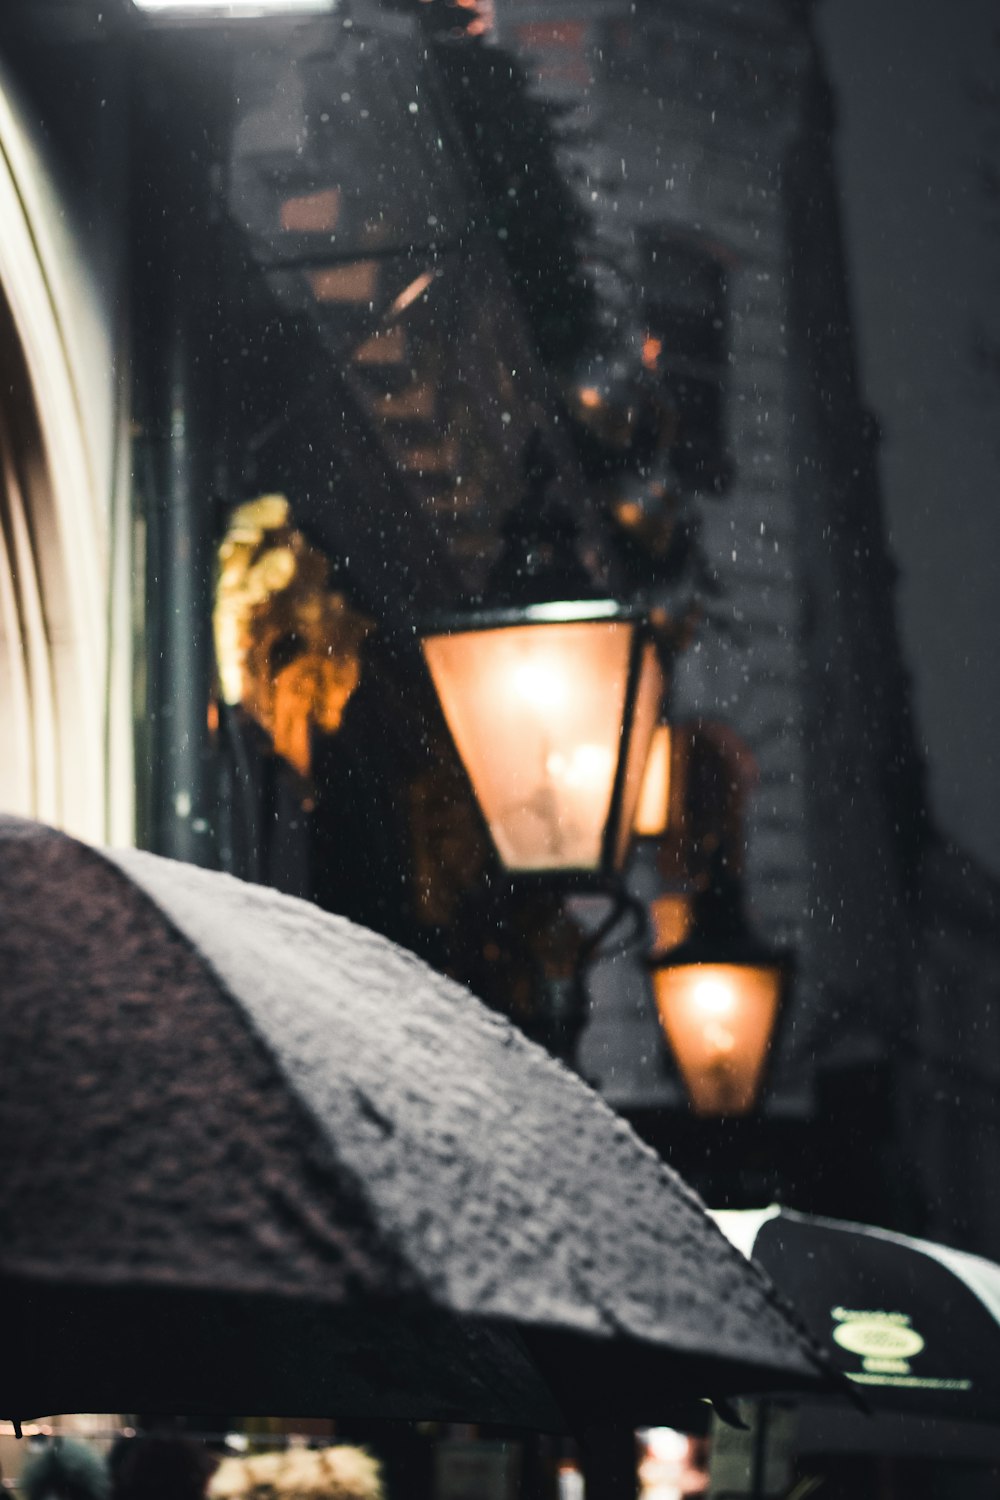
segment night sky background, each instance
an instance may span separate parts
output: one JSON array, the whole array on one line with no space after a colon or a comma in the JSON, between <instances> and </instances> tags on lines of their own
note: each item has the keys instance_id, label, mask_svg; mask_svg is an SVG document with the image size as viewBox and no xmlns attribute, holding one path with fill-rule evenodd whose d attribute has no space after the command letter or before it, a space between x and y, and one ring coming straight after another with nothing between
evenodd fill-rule
<instances>
[{"instance_id":1,"label":"night sky background","mask_svg":"<svg viewBox=\"0 0 1000 1500\"><path fill-rule=\"evenodd\" d=\"M1000 795L997 742L1000 737L1000 387L977 371L973 351L976 325L1000 326L1000 237L990 237L975 161L984 151L981 111L972 100L973 79L1000 74L1000 4L995 0L827 0L818 7L819 28L838 102L837 149L863 390L883 425L882 472L891 549L901 569L897 606L904 651L914 679L918 728L929 767L932 805L940 826L1000 875Z\"/></svg>"}]
</instances>

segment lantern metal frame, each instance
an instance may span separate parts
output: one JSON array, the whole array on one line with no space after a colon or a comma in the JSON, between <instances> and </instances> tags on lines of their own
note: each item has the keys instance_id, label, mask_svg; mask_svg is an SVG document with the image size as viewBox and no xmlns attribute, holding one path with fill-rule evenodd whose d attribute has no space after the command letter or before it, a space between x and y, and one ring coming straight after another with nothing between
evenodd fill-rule
<instances>
[{"instance_id":1,"label":"lantern metal frame","mask_svg":"<svg viewBox=\"0 0 1000 1500\"><path fill-rule=\"evenodd\" d=\"M675 817L675 803L678 778L676 772L677 748L676 727L670 719L661 713L651 736L649 753L633 821L633 839L639 844L650 846L661 843L670 836ZM666 750L666 782L662 823L653 830L638 826L638 818L650 764L654 756L657 740L665 731L667 739ZM662 646L660 651L661 667L664 666Z\"/></svg>"},{"instance_id":2,"label":"lantern metal frame","mask_svg":"<svg viewBox=\"0 0 1000 1500\"><path fill-rule=\"evenodd\" d=\"M594 870L570 866L531 870L508 867L497 849L497 858L506 876L520 886L542 888L554 885L567 893L606 893L613 891L634 834L621 828L629 759L635 728L635 714L646 648L655 650L659 669L666 682L667 670L659 637L644 607L600 596L545 600L432 615L422 620L418 634L421 642L438 637L481 633L493 630L582 623L617 623L633 625L622 710L618 753L598 864ZM480 816L486 821L471 774L459 754Z\"/></svg>"}]
</instances>

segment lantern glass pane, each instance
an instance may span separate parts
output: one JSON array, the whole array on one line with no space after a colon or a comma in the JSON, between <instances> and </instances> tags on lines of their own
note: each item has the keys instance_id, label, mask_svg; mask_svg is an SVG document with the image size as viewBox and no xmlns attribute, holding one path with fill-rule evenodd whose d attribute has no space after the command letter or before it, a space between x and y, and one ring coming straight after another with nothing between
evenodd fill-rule
<instances>
[{"instance_id":1,"label":"lantern glass pane","mask_svg":"<svg viewBox=\"0 0 1000 1500\"><path fill-rule=\"evenodd\" d=\"M615 867L620 867L624 862L631 839L646 766L662 705L664 683L658 655L652 643L648 641L642 648L639 676L632 714L632 729L629 741L619 818L615 835Z\"/></svg>"},{"instance_id":2,"label":"lantern glass pane","mask_svg":"<svg viewBox=\"0 0 1000 1500\"><path fill-rule=\"evenodd\" d=\"M514 871L598 870L617 770L634 624L621 621L584 621L480 630L427 638L422 647L447 721L504 865Z\"/></svg>"},{"instance_id":3,"label":"lantern glass pane","mask_svg":"<svg viewBox=\"0 0 1000 1500\"><path fill-rule=\"evenodd\" d=\"M690 936L692 925L692 909L690 897L679 893L667 893L656 898L650 903L649 910L652 933L652 946L654 951L662 951L679 946Z\"/></svg>"},{"instance_id":4,"label":"lantern glass pane","mask_svg":"<svg viewBox=\"0 0 1000 1500\"><path fill-rule=\"evenodd\" d=\"M634 829L636 835L642 837L654 837L662 835L668 827L671 786L671 731L667 724L659 724L654 731L647 758L635 814Z\"/></svg>"},{"instance_id":5,"label":"lantern glass pane","mask_svg":"<svg viewBox=\"0 0 1000 1500\"><path fill-rule=\"evenodd\" d=\"M653 969L653 982L658 1012L696 1114L710 1116L748 1114L757 1100L777 1016L781 989L781 970L776 966L693 964Z\"/></svg>"}]
</instances>

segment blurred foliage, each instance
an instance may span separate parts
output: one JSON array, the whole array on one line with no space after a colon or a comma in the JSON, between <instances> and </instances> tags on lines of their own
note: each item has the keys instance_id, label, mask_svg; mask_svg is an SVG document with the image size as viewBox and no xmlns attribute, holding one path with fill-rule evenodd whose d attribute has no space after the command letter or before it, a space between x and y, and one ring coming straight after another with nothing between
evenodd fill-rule
<instances>
[{"instance_id":1,"label":"blurred foliage","mask_svg":"<svg viewBox=\"0 0 1000 1500\"><path fill-rule=\"evenodd\" d=\"M707 488L704 482L685 483L678 472L688 435L681 412L642 338L643 313L636 303L638 291L601 237L599 224L574 186L563 148L586 144L567 108L536 96L524 66L512 52L489 41L493 0L387 0L395 9L416 18L421 27L446 109L458 129L477 188L471 208L473 225L497 246L524 307L542 361L555 378L585 476L606 521L606 536L630 587L666 589L677 622L678 648L687 643L697 619L725 623L728 611L715 607L720 588L701 545L699 521L686 491ZM626 312L594 286L586 269L596 259L616 273ZM718 474L707 487L721 494L728 480L724 457L716 454ZM590 407L579 399L590 392Z\"/></svg>"},{"instance_id":2,"label":"blurred foliage","mask_svg":"<svg viewBox=\"0 0 1000 1500\"><path fill-rule=\"evenodd\" d=\"M240 706L268 734L276 750L305 780L310 775L312 729L332 733L339 729L346 705L360 678L360 647L371 622L352 609L343 594L328 589L329 561L294 525L288 500L279 494L244 503L233 511L219 549L213 621L217 668L224 702Z\"/></svg>"},{"instance_id":3,"label":"blurred foliage","mask_svg":"<svg viewBox=\"0 0 1000 1500\"><path fill-rule=\"evenodd\" d=\"M478 189L471 211L473 228L486 234L496 244L528 316L541 357L548 368L565 373L599 340L597 300L582 271L582 248L592 230L591 220L560 167L556 156L567 125L564 111L532 94L526 71L511 51L485 41L489 7L483 3L460 4L455 0L395 0L395 8L416 15L425 33L446 104L462 140Z\"/></svg>"}]
</instances>

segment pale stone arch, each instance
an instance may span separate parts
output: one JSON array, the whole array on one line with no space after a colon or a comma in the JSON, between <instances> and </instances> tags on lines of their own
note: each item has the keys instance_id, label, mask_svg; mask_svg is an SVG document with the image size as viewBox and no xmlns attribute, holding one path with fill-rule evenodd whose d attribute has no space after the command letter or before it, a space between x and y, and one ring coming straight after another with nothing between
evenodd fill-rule
<instances>
[{"instance_id":1,"label":"pale stone arch","mask_svg":"<svg viewBox=\"0 0 1000 1500\"><path fill-rule=\"evenodd\" d=\"M0 809L39 817L92 841L129 842L133 831L133 777L131 750L128 476L123 404L118 397L113 340L81 252L67 231L43 163L33 150L5 80L0 76L0 421Z\"/></svg>"}]
</instances>

